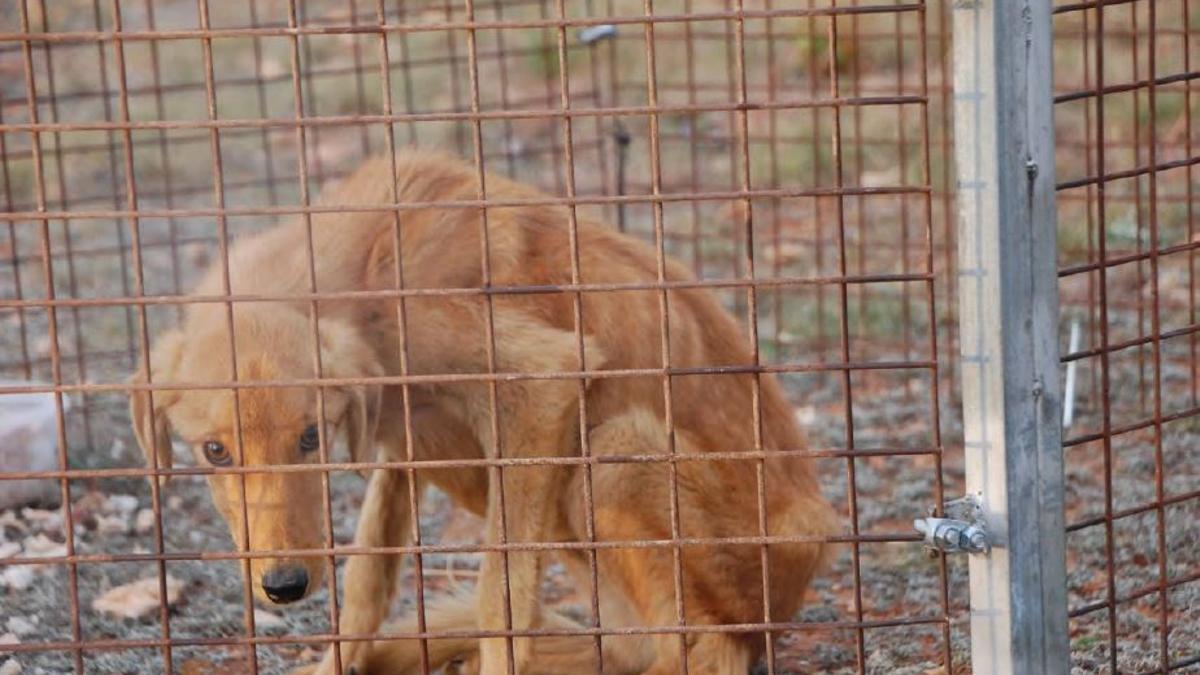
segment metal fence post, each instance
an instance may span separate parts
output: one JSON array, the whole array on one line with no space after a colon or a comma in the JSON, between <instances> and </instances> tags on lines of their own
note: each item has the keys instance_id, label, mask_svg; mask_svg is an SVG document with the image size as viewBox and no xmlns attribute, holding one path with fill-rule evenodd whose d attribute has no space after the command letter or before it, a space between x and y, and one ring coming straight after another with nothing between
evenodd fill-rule
<instances>
[{"instance_id":1,"label":"metal fence post","mask_svg":"<svg viewBox=\"0 0 1200 675\"><path fill-rule=\"evenodd\" d=\"M955 146L958 178L961 354L967 492L980 497L994 546L989 554L972 555L969 563L973 667L977 673L1059 674L1069 672L1067 627L1058 333L1058 303L1052 89L1052 0L954 0Z\"/></svg>"}]
</instances>

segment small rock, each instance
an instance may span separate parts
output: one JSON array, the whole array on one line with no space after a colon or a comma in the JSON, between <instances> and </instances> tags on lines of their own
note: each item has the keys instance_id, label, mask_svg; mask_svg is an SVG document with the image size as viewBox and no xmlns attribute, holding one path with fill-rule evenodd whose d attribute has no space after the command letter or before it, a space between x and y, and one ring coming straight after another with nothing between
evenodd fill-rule
<instances>
[{"instance_id":1,"label":"small rock","mask_svg":"<svg viewBox=\"0 0 1200 675\"><path fill-rule=\"evenodd\" d=\"M10 589L19 591L27 588L33 583L35 575L35 571L31 565L11 565L4 569L0 574L0 585Z\"/></svg>"},{"instance_id":2,"label":"small rock","mask_svg":"<svg viewBox=\"0 0 1200 675\"><path fill-rule=\"evenodd\" d=\"M9 632L18 636L28 635L36 631L36 627L30 621L18 616L12 616L7 621L5 627Z\"/></svg>"},{"instance_id":3,"label":"small rock","mask_svg":"<svg viewBox=\"0 0 1200 675\"><path fill-rule=\"evenodd\" d=\"M135 518L135 531L139 534L147 534L153 531L155 527L155 514L151 509L143 508L138 511Z\"/></svg>"},{"instance_id":4,"label":"small rock","mask_svg":"<svg viewBox=\"0 0 1200 675\"><path fill-rule=\"evenodd\" d=\"M797 422L803 427L808 427L813 425L817 419L818 415L816 408L812 406L803 406L796 408L795 415Z\"/></svg>"},{"instance_id":5,"label":"small rock","mask_svg":"<svg viewBox=\"0 0 1200 675\"><path fill-rule=\"evenodd\" d=\"M0 675L20 675L22 668L16 658L10 658L0 665Z\"/></svg>"},{"instance_id":6,"label":"small rock","mask_svg":"<svg viewBox=\"0 0 1200 675\"><path fill-rule=\"evenodd\" d=\"M178 495L170 495L167 500L167 505L168 509L177 510L183 507L183 499Z\"/></svg>"},{"instance_id":7,"label":"small rock","mask_svg":"<svg viewBox=\"0 0 1200 675\"><path fill-rule=\"evenodd\" d=\"M115 460L120 460L125 457L126 446L125 442L119 438L115 438L109 448L110 457Z\"/></svg>"},{"instance_id":8,"label":"small rock","mask_svg":"<svg viewBox=\"0 0 1200 675\"><path fill-rule=\"evenodd\" d=\"M188 443L178 440L174 440L171 445L173 461L176 466L182 463L189 462L193 460L192 448Z\"/></svg>"},{"instance_id":9,"label":"small rock","mask_svg":"<svg viewBox=\"0 0 1200 675\"><path fill-rule=\"evenodd\" d=\"M108 534L123 533L128 531L129 525L126 516L119 513L115 515L105 515L101 514L96 516L96 527L97 531L103 534Z\"/></svg>"},{"instance_id":10,"label":"small rock","mask_svg":"<svg viewBox=\"0 0 1200 675\"><path fill-rule=\"evenodd\" d=\"M11 528L19 532L23 533L28 531L28 526L17 517L16 513L10 510L6 510L0 513L0 528Z\"/></svg>"},{"instance_id":11,"label":"small rock","mask_svg":"<svg viewBox=\"0 0 1200 675\"><path fill-rule=\"evenodd\" d=\"M57 510L46 510L31 508L23 508L21 511L21 517L26 521L43 531L50 531L57 532L62 530L63 517L61 512Z\"/></svg>"},{"instance_id":12,"label":"small rock","mask_svg":"<svg viewBox=\"0 0 1200 675\"><path fill-rule=\"evenodd\" d=\"M6 633L0 636L0 645L16 645L21 643L17 636L12 633Z\"/></svg>"},{"instance_id":13,"label":"small rock","mask_svg":"<svg viewBox=\"0 0 1200 675\"><path fill-rule=\"evenodd\" d=\"M108 498L108 506L110 511L126 515L132 514L138 507L139 501L135 496L123 495L113 495Z\"/></svg>"},{"instance_id":14,"label":"small rock","mask_svg":"<svg viewBox=\"0 0 1200 675\"><path fill-rule=\"evenodd\" d=\"M22 552L22 547L17 542L4 542L0 544L0 559L15 557Z\"/></svg>"},{"instance_id":15,"label":"small rock","mask_svg":"<svg viewBox=\"0 0 1200 675\"><path fill-rule=\"evenodd\" d=\"M66 546L50 539L43 534L38 534L33 537L27 538L24 542L24 550L26 557L36 558L55 557L66 556Z\"/></svg>"},{"instance_id":16,"label":"small rock","mask_svg":"<svg viewBox=\"0 0 1200 675\"><path fill-rule=\"evenodd\" d=\"M139 618L150 614L160 608L159 580L156 576L113 588L96 598L92 604L92 610L124 618ZM167 574L166 581L167 596L166 601L168 606L174 605L178 600L185 583Z\"/></svg>"}]
</instances>

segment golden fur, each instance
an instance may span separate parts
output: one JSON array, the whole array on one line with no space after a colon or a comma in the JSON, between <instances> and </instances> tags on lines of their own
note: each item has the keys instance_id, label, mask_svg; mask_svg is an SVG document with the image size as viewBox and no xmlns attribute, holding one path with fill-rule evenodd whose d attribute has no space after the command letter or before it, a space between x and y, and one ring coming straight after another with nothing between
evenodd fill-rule
<instances>
[{"instance_id":1,"label":"golden fur","mask_svg":"<svg viewBox=\"0 0 1200 675\"><path fill-rule=\"evenodd\" d=\"M501 373L539 373L662 368L663 338L657 289L582 293L582 339L577 338L572 293L493 293L491 313L482 293L409 297L403 304L410 374L487 374L490 354ZM491 288L570 284L572 264L567 209L544 206L426 207L400 211L399 262L393 211L315 214L312 219L317 289L324 292L395 288L398 268L408 289L483 289L481 223L485 214ZM584 438L592 456L669 454L663 377L653 374L591 378L503 379L495 385L496 426L488 381L412 385L412 448L417 460L580 455ZM789 406L773 376L760 375L761 430L754 429L754 374L677 374L670 379L675 451L685 455L754 449L757 432L767 450L805 447ZM237 475L211 476L213 498L240 546L254 550L321 548L325 529L319 473L245 473L247 523L243 523ZM683 607L688 625L762 622L764 618L761 545L682 546ZM397 301L374 298L319 302L319 341L323 376L345 378L402 373ZM755 461L684 461L678 464L678 518L681 537L756 537L760 530ZM508 542L587 541L583 469L544 465L502 471ZM671 469L667 463L609 463L592 468L595 534L599 541L671 539ZM598 554L600 617L603 628L676 625L673 548L604 548ZM282 380L316 377L308 302L238 302L233 313L239 380ZM412 153L398 160L395 185L388 159L373 159L323 198L328 204L367 205L477 200L474 169L446 156ZM155 391L153 429L147 392L134 392L131 405L139 442L162 466L170 464L170 430L196 447L214 437L235 448L231 390ZM670 366L674 368L753 366L752 352L736 321L702 288L668 290ZM247 388L238 395L242 431L240 465L259 466L316 461L296 450L296 437L315 418L316 396L312 388ZM328 431L347 429L352 457L363 461L406 458L403 394L399 386L355 385L326 388ZM154 382L218 382L232 375L224 304L190 304L182 327L155 338L151 361ZM235 244L229 255L231 292L284 295L309 291L305 223L298 218ZM834 513L821 497L810 461L792 456L765 459L766 525L772 535L824 535L833 531ZM584 284L645 284L659 279L654 249L599 225L582 221L578 228L578 275ZM348 561L341 629L345 634L378 632L395 592L401 555L355 555ZM412 526L406 472L373 470L355 540L361 547L407 544ZM434 601L428 609L428 630L504 629L502 558L493 552L485 557L474 601ZM777 543L769 546L771 621L790 619L830 547L819 543ZM421 488L432 480L459 505L485 517L485 542L500 542L500 471L477 468L420 469ZM665 673L679 670L679 636L669 634L604 637L605 673ZM686 638L690 673L745 673L765 647L762 635L694 632ZM572 673L595 668L591 637L514 639L517 672ZM508 565L513 629L576 625L539 607L538 590L544 555L510 551ZM344 672L419 672L417 640L342 645ZM507 672L506 641L430 640L431 666L462 658L489 675ZM320 584L327 558L315 556L256 559L247 567L258 593L263 573L277 565L303 566L311 590ZM490 175L485 187L489 200L535 199L538 192ZM592 583L585 551L557 552L586 596ZM224 272L217 264L194 291L220 295ZM664 273L672 282L690 279L683 267L668 259ZM580 395L584 396L587 429L579 429ZM318 670L333 673L332 652Z\"/></svg>"}]
</instances>

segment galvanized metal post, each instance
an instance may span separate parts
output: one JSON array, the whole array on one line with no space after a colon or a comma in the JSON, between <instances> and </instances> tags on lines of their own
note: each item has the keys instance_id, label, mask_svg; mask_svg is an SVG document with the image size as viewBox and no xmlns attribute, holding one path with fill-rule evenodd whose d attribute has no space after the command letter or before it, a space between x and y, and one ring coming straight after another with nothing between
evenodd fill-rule
<instances>
[{"instance_id":1,"label":"galvanized metal post","mask_svg":"<svg viewBox=\"0 0 1200 675\"><path fill-rule=\"evenodd\" d=\"M967 491L980 497L993 546L989 553L972 555L969 561L972 655L975 673L1068 673L1069 649L1067 631L1059 363L1052 76L1052 0L954 0L955 125L959 215L960 318Z\"/></svg>"}]
</instances>

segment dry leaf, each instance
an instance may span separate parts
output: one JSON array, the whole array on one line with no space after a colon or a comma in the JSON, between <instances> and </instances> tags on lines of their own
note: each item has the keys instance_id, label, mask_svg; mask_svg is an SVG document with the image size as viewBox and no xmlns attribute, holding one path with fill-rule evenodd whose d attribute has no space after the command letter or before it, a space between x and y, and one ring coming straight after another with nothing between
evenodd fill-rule
<instances>
[{"instance_id":1,"label":"dry leaf","mask_svg":"<svg viewBox=\"0 0 1200 675\"><path fill-rule=\"evenodd\" d=\"M66 545L54 541L42 534L39 534L24 540L24 552L26 557L32 558L61 557L66 555Z\"/></svg>"},{"instance_id":2,"label":"dry leaf","mask_svg":"<svg viewBox=\"0 0 1200 675\"><path fill-rule=\"evenodd\" d=\"M189 659L181 664L180 671L182 675L204 675L212 671L212 663L193 659Z\"/></svg>"},{"instance_id":3,"label":"dry leaf","mask_svg":"<svg viewBox=\"0 0 1200 675\"><path fill-rule=\"evenodd\" d=\"M302 648L297 656L296 661L299 663L308 663L318 661L323 655L323 650L309 646Z\"/></svg>"},{"instance_id":4,"label":"dry leaf","mask_svg":"<svg viewBox=\"0 0 1200 675\"><path fill-rule=\"evenodd\" d=\"M0 513L0 531L4 528L11 528L23 533L28 531L28 527L24 522L20 520L14 512L10 510L6 510Z\"/></svg>"},{"instance_id":5,"label":"dry leaf","mask_svg":"<svg viewBox=\"0 0 1200 675\"><path fill-rule=\"evenodd\" d=\"M63 517L61 511L57 510L47 510L31 508L21 508L21 517L31 524L44 531L58 531L62 529Z\"/></svg>"},{"instance_id":6,"label":"dry leaf","mask_svg":"<svg viewBox=\"0 0 1200 675\"><path fill-rule=\"evenodd\" d=\"M181 675L240 675L250 671L249 663L243 658L234 657L226 660L215 662L196 659L190 659L182 663L180 669Z\"/></svg>"},{"instance_id":7,"label":"dry leaf","mask_svg":"<svg viewBox=\"0 0 1200 675\"><path fill-rule=\"evenodd\" d=\"M107 499L103 493L98 491L90 491L85 494L74 501L73 508L73 512L77 518L96 513L104 510L107 504Z\"/></svg>"},{"instance_id":8,"label":"dry leaf","mask_svg":"<svg viewBox=\"0 0 1200 675\"><path fill-rule=\"evenodd\" d=\"M137 618L148 615L160 607L159 580L156 576L110 589L92 602L92 610L124 618ZM176 604L185 583L167 574L166 581L168 606Z\"/></svg>"},{"instance_id":9,"label":"dry leaf","mask_svg":"<svg viewBox=\"0 0 1200 675\"><path fill-rule=\"evenodd\" d=\"M125 516L120 514L110 516L101 514L96 516L96 527L99 532L104 534L123 533L128 530L128 523Z\"/></svg>"},{"instance_id":10,"label":"dry leaf","mask_svg":"<svg viewBox=\"0 0 1200 675\"><path fill-rule=\"evenodd\" d=\"M255 607L254 614L255 627L258 629L269 629L283 627L287 624L283 618L277 615Z\"/></svg>"}]
</instances>

